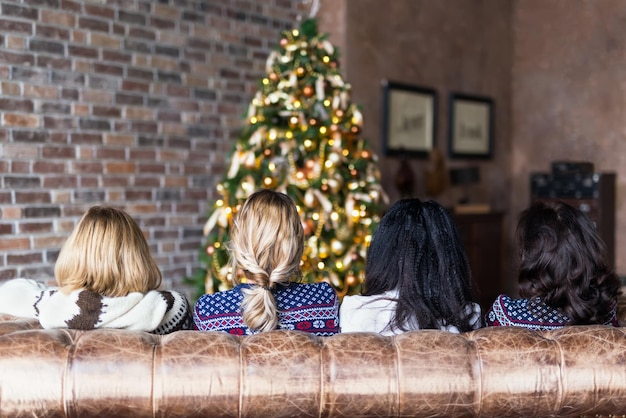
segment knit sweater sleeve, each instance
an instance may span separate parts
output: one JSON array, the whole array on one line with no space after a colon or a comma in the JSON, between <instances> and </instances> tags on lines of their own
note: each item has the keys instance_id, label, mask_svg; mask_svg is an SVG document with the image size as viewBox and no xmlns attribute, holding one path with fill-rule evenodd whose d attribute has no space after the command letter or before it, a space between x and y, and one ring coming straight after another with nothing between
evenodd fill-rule
<instances>
[{"instance_id":1,"label":"knit sweater sleeve","mask_svg":"<svg viewBox=\"0 0 626 418\"><path fill-rule=\"evenodd\" d=\"M504 302L507 296L503 295L499 295L496 299L485 315L485 326L506 326L509 324L503 323L503 318L505 318L505 309Z\"/></svg>"},{"instance_id":2,"label":"knit sweater sleeve","mask_svg":"<svg viewBox=\"0 0 626 418\"><path fill-rule=\"evenodd\" d=\"M19 278L6 281L0 288L0 312L20 317L35 318L39 317L35 305L47 288L43 283L30 279Z\"/></svg>"}]
</instances>

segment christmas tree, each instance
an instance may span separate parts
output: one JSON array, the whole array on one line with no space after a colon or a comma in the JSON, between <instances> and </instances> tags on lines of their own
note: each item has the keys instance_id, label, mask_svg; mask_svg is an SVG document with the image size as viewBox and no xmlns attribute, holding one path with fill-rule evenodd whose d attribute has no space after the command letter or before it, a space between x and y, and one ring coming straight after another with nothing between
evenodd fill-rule
<instances>
[{"instance_id":1,"label":"christmas tree","mask_svg":"<svg viewBox=\"0 0 626 418\"><path fill-rule=\"evenodd\" d=\"M245 126L234 147L228 172L217 187L220 198L215 202L204 229L207 239L199 258L207 267L198 271L193 280L202 292L211 293L232 287L229 257L226 247L233 216L251 193L260 188L269 188L285 193L294 199L298 207L305 233L305 248L302 262L303 282L327 281L342 295L357 291L363 278L366 252L372 234L378 223L386 196L381 188L376 156L361 136L363 117L357 106L350 101L350 85L344 81L338 70L338 52L323 34L318 34L315 19L303 21L299 29L283 32L279 45L268 57L265 76L248 108Z\"/></svg>"}]
</instances>

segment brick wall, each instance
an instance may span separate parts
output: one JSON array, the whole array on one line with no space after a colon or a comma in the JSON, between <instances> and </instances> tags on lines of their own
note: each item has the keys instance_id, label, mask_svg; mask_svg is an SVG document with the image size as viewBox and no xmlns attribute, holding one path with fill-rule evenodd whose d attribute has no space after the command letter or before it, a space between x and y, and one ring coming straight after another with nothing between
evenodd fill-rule
<instances>
[{"instance_id":1,"label":"brick wall","mask_svg":"<svg viewBox=\"0 0 626 418\"><path fill-rule=\"evenodd\" d=\"M210 200L216 197L213 187L225 171L225 163L242 122L241 117L263 74L266 57L278 40L280 31L297 25L298 9L304 8L300 0L178 0L166 1L128 0L68 1L64 0L0 1L0 276L0 280L21 277L52 278L55 259L63 242L85 210L98 203L124 208L138 221L164 274L166 287L182 287L182 278L191 274L197 266L197 256L202 240L201 229L206 218Z\"/></svg>"}]
</instances>

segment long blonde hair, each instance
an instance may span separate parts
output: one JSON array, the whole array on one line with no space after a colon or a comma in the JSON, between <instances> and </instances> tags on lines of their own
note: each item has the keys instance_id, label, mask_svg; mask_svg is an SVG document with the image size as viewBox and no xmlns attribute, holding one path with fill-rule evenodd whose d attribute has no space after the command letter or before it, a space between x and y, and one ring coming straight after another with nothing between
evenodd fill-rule
<instances>
[{"instance_id":1,"label":"long blonde hair","mask_svg":"<svg viewBox=\"0 0 626 418\"><path fill-rule=\"evenodd\" d=\"M109 297L124 296L132 292L146 292L157 288L161 285L162 275L150 252L146 239L136 222L124 211L109 207L94 206L85 213L61 249L55 265L55 275L57 283L64 292L81 289L87 289Z\"/></svg>"},{"instance_id":2,"label":"long blonde hair","mask_svg":"<svg viewBox=\"0 0 626 418\"><path fill-rule=\"evenodd\" d=\"M304 247L304 233L295 202L285 194L266 189L262 189L252 194L246 201L236 217L231 233L230 247L234 281L238 283L240 279L236 272L240 272L246 277L246 282L252 284L251 289L244 289L244 299L242 303L242 314L244 321L249 328L256 331L268 331L276 328L278 324L277 304L271 291L278 285L288 285L294 277L300 278L300 264Z\"/></svg>"}]
</instances>

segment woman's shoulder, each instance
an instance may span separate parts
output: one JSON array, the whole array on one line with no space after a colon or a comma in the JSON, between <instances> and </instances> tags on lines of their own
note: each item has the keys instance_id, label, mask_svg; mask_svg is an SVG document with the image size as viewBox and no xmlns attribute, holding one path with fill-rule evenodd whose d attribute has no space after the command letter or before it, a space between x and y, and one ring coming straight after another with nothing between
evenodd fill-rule
<instances>
[{"instance_id":1,"label":"woman's shoulder","mask_svg":"<svg viewBox=\"0 0 626 418\"><path fill-rule=\"evenodd\" d=\"M243 297L242 289L245 285L239 285L234 288L213 293L204 294L199 297L195 303L195 310L229 310L238 311Z\"/></svg>"},{"instance_id":2,"label":"woman's shoulder","mask_svg":"<svg viewBox=\"0 0 626 418\"><path fill-rule=\"evenodd\" d=\"M306 283L298 283L294 282L285 288L279 288L279 292L283 290L289 293L294 293L316 295L327 298L336 298L337 294L334 288L330 284L326 282Z\"/></svg>"}]
</instances>

